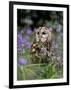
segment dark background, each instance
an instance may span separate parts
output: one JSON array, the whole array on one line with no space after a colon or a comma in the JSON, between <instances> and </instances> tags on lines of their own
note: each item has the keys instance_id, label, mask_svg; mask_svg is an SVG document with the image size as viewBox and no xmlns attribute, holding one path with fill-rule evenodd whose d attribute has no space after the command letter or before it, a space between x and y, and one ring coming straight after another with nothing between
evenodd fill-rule
<instances>
[{"instance_id":1,"label":"dark background","mask_svg":"<svg viewBox=\"0 0 71 90\"><path fill-rule=\"evenodd\" d=\"M50 26L54 29L58 28L57 27L58 24L63 25L63 13L60 11L47 11L43 10L45 11L37 10L28 10L18 9L17 12L17 21L18 19L17 24L19 27L27 27L28 26L32 28L33 29L35 28L33 27L46 26ZM55 25L56 23L57 25Z\"/></svg>"}]
</instances>

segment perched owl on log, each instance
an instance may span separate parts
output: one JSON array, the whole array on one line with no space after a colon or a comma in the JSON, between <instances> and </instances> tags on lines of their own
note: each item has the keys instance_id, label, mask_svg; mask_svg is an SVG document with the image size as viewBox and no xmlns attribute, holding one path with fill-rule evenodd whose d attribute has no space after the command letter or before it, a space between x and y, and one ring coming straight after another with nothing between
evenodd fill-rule
<instances>
[{"instance_id":1,"label":"perched owl on log","mask_svg":"<svg viewBox=\"0 0 71 90\"><path fill-rule=\"evenodd\" d=\"M32 44L30 52L31 59L31 63L35 63L33 64L40 63L48 63L51 59L51 55L53 54L52 51L52 34L49 29L48 27L38 27L40 28L36 29L35 33L36 31L35 36L35 38Z\"/></svg>"}]
</instances>

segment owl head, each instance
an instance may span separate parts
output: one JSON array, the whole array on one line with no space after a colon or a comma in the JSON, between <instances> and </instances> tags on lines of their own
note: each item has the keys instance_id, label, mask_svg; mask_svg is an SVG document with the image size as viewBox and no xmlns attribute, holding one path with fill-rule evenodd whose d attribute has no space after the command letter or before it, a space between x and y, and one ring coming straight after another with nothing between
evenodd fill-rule
<instances>
[{"instance_id":1,"label":"owl head","mask_svg":"<svg viewBox=\"0 0 71 90\"><path fill-rule=\"evenodd\" d=\"M44 27L38 27L40 28L36 29L36 40L37 42L41 41L43 43L51 41L52 37L51 38L51 33L49 29L50 28Z\"/></svg>"}]
</instances>

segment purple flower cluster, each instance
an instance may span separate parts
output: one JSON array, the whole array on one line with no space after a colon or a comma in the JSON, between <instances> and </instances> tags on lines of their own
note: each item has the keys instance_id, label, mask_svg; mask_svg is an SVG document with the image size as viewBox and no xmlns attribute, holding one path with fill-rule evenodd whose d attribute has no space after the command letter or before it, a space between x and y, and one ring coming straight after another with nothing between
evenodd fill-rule
<instances>
[{"instance_id":1,"label":"purple flower cluster","mask_svg":"<svg viewBox=\"0 0 71 90\"><path fill-rule=\"evenodd\" d=\"M32 31L31 29L27 29L27 34L30 35L31 35Z\"/></svg>"},{"instance_id":2,"label":"purple flower cluster","mask_svg":"<svg viewBox=\"0 0 71 90\"><path fill-rule=\"evenodd\" d=\"M27 42L26 45L29 50L31 47L31 43Z\"/></svg>"},{"instance_id":3,"label":"purple flower cluster","mask_svg":"<svg viewBox=\"0 0 71 90\"><path fill-rule=\"evenodd\" d=\"M18 34L18 43L20 46L23 42L22 35L20 34Z\"/></svg>"},{"instance_id":4,"label":"purple flower cluster","mask_svg":"<svg viewBox=\"0 0 71 90\"><path fill-rule=\"evenodd\" d=\"M26 65L27 64L27 60L23 58L19 58L18 65Z\"/></svg>"},{"instance_id":5,"label":"purple flower cluster","mask_svg":"<svg viewBox=\"0 0 71 90\"><path fill-rule=\"evenodd\" d=\"M28 41L28 37L27 36L23 38L23 44L26 44Z\"/></svg>"},{"instance_id":6,"label":"purple flower cluster","mask_svg":"<svg viewBox=\"0 0 71 90\"><path fill-rule=\"evenodd\" d=\"M22 53L26 52L25 51L25 48L30 49L31 47L31 42L29 42L29 37L32 33L32 30L30 29L26 29L28 30L24 30L24 33L21 33L22 31L18 33L17 37L18 35L17 42L17 49L18 53ZM25 36L25 34L26 34L26 35ZM24 51L24 52L23 52L23 51Z\"/></svg>"}]
</instances>

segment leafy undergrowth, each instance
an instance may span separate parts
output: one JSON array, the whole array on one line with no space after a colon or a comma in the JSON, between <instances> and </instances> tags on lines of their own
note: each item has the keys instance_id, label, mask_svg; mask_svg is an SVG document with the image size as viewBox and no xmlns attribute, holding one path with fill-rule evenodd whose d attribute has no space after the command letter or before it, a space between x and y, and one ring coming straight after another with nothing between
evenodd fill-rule
<instances>
[{"instance_id":1,"label":"leafy undergrowth","mask_svg":"<svg viewBox=\"0 0 71 90\"><path fill-rule=\"evenodd\" d=\"M59 67L52 62L53 63L45 64L34 64L19 66L18 69L18 73L17 71L18 76L17 79L20 80L32 80L39 79L37 80L46 79L57 79L58 77L58 79L63 77L63 66L61 66Z\"/></svg>"}]
</instances>

